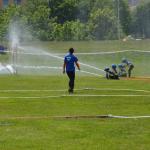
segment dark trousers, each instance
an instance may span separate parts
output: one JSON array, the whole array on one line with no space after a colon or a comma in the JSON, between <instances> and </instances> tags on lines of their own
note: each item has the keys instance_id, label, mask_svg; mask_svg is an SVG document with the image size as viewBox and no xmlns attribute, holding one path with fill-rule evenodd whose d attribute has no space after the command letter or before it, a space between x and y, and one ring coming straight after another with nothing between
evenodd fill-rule
<instances>
[{"instance_id":1,"label":"dark trousers","mask_svg":"<svg viewBox=\"0 0 150 150\"><path fill-rule=\"evenodd\" d=\"M67 73L67 74L69 78L69 91L72 92L73 92L74 87L75 73L76 72L70 71L68 72Z\"/></svg>"},{"instance_id":2,"label":"dark trousers","mask_svg":"<svg viewBox=\"0 0 150 150\"><path fill-rule=\"evenodd\" d=\"M114 79L119 80L119 78L118 74L112 73L114 72L108 71L110 72L106 72L106 78L109 79Z\"/></svg>"},{"instance_id":3,"label":"dark trousers","mask_svg":"<svg viewBox=\"0 0 150 150\"><path fill-rule=\"evenodd\" d=\"M130 65L128 71L128 77L131 77L131 71L133 70L134 66L135 65Z\"/></svg>"}]
</instances>

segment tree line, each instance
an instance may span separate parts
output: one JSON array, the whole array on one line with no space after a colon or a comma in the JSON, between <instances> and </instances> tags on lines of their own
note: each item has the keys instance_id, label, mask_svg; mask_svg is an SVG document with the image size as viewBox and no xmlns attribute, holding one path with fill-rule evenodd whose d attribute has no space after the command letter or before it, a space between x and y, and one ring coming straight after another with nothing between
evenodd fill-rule
<instances>
[{"instance_id":1,"label":"tree line","mask_svg":"<svg viewBox=\"0 0 150 150\"><path fill-rule=\"evenodd\" d=\"M150 27L149 29L150 21L150 2L142 3L134 9L131 9L128 4L128 0L119 0L119 5L117 0L29 0L23 5L12 5L0 10L0 39L7 39L10 27L13 22L16 22L20 29L22 33L21 32L22 39L27 36L26 33L30 33L34 37L41 40L46 41L51 41L56 40L65 41L74 40L72 41L83 40L116 40L120 37L124 37L128 35L132 35L133 37L148 38L150 37Z\"/></svg>"}]
</instances>

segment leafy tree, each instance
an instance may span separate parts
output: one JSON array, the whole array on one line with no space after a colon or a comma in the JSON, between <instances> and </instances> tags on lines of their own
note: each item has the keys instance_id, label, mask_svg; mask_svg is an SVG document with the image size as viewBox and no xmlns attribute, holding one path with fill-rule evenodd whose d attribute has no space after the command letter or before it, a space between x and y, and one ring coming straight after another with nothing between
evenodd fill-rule
<instances>
[{"instance_id":1,"label":"leafy tree","mask_svg":"<svg viewBox=\"0 0 150 150\"><path fill-rule=\"evenodd\" d=\"M137 7L137 8L134 14L133 19L132 25L131 28L132 33L136 36L139 36L145 38L150 38L150 2L146 3L143 3Z\"/></svg>"},{"instance_id":2,"label":"leafy tree","mask_svg":"<svg viewBox=\"0 0 150 150\"><path fill-rule=\"evenodd\" d=\"M76 14L78 19L82 22L85 23L87 23L90 17L90 14L94 5L95 1L96 0L80 0L78 4L77 10L77 14Z\"/></svg>"},{"instance_id":3,"label":"leafy tree","mask_svg":"<svg viewBox=\"0 0 150 150\"><path fill-rule=\"evenodd\" d=\"M66 22L67 21L71 21L76 19L77 5L77 1L75 0L56 0L58 1L54 0L49 0L49 8L51 9L51 13L50 17L52 18L56 17L57 19L57 23L61 23L62 24Z\"/></svg>"},{"instance_id":4,"label":"leafy tree","mask_svg":"<svg viewBox=\"0 0 150 150\"><path fill-rule=\"evenodd\" d=\"M89 23L90 29L92 36L99 40L110 39L115 39L117 36L116 32L117 30L117 25L116 18L113 12L114 11L108 8L105 9L98 9L94 11L91 13Z\"/></svg>"},{"instance_id":5,"label":"leafy tree","mask_svg":"<svg viewBox=\"0 0 150 150\"><path fill-rule=\"evenodd\" d=\"M0 11L0 38L6 38L8 34L9 30L9 23L15 21L21 30L21 39L24 39L24 36L28 38L26 33L30 33L32 36L41 40L87 40L94 39L98 40L113 39L117 39L118 27L118 0L29 0L24 6L12 5ZM138 35L143 36L149 38L150 36L149 26L150 22L149 15L150 17L150 4L148 3L140 5L134 13L131 18L130 10L127 1L129 0L119 0L119 23L120 31L124 34L129 35L133 30L134 35ZM132 19L132 24L130 23Z\"/></svg>"},{"instance_id":6,"label":"leafy tree","mask_svg":"<svg viewBox=\"0 0 150 150\"><path fill-rule=\"evenodd\" d=\"M7 8L0 11L0 38L3 39L7 39L8 37L9 28L9 24L12 19L16 18L20 15L19 13L20 7L18 7L14 5L8 7Z\"/></svg>"},{"instance_id":7,"label":"leafy tree","mask_svg":"<svg viewBox=\"0 0 150 150\"><path fill-rule=\"evenodd\" d=\"M85 24L81 23L78 19L77 21L66 22L63 24L64 40L76 40L74 41L81 40L85 40L86 38L86 28Z\"/></svg>"},{"instance_id":8,"label":"leafy tree","mask_svg":"<svg viewBox=\"0 0 150 150\"><path fill-rule=\"evenodd\" d=\"M120 5L119 9L120 13L120 22L123 32L127 35L129 35L131 22L131 15L128 3L126 0L120 0Z\"/></svg>"}]
</instances>

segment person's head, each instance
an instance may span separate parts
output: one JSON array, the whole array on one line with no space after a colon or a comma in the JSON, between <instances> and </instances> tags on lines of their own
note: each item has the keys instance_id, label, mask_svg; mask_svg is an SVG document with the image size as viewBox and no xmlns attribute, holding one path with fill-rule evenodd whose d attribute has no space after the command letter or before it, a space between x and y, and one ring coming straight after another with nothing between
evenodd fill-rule
<instances>
[{"instance_id":1,"label":"person's head","mask_svg":"<svg viewBox=\"0 0 150 150\"><path fill-rule=\"evenodd\" d=\"M110 70L109 67L107 67L103 70L106 72L108 72Z\"/></svg>"},{"instance_id":2,"label":"person's head","mask_svg":"<svg viewBox=\"0 0 150 150\"><path fill-rule=\"evenodd\" d=\"M73 54L74 52L74 48L70 48L69 51L69 53Z\"/></svg>"},{"instance_id":3,"label":"person's head","mask_svg":"<svg viewBox=\"0 0 150 150\"><path fill-rule=\"evenodd\" d=\"M123 68L123 66L124 65L120 64L119 63L118 68Z\"/></svg>"},{"instance_id":4,"label":"person's head","mask_svg":"<svg viewBox=\"0 0 150 150\"><path fill-rule=\"evenodd\" d=\"M122 58L122 63L127 63L127 59L126 58Z\"/></svg>"},{"instance_id":5,"label":"person's head","mask_svg":"<svg viewBox=\"0 0 150 150\"><path fill-rule=\"evenodd\" d=\"M114 64L112 64L112 69L116 69L117 66Z\"/></svg>"}]
</instances>

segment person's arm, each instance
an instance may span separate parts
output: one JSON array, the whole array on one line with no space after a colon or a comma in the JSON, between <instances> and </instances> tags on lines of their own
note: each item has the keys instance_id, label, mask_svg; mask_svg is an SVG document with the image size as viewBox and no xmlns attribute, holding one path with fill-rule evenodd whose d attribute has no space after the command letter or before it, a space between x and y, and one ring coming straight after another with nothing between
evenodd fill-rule
<instances>
[{"instance_id":1,"label":"person's arm","mask_svg":"<svg viewBox=\"0 0 150 150\"><path fill-rule=\"evenodd\" d=\"M65 70L66 64L64 60L63 69L63 73L65 73Z\"/></svg>"},{"instance_id":2,"label":"person's arm","mask_svg":"<svg viewBox=\"0 0 150 150\"><path fill-rule=\"evenodd\" d=\"M77 66L78 70L80 70L80 66L78 62L75 62L76 66Z\"/></svg>"}]
</instances>

